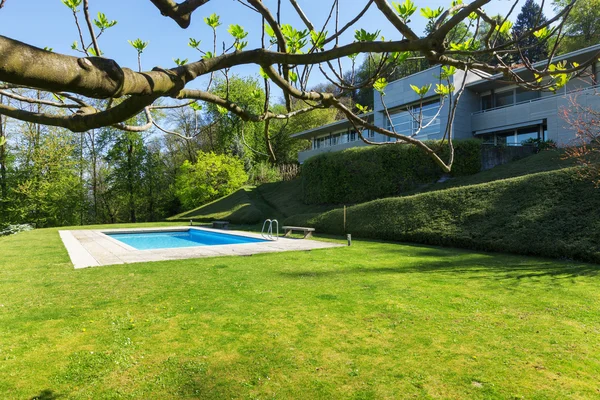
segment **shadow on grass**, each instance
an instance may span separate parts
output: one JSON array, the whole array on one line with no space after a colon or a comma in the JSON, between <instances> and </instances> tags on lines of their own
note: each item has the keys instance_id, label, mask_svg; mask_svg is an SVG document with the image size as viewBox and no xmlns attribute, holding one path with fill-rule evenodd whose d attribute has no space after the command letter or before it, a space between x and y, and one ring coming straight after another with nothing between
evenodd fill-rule
<instances>
[{"instance_id":1,"label":"shadow on grass","mask_svg":"<svg viewBox=\"0 0 600 400\"><path fill-rule=\"evenodd\" d=\"M280 272L282 276L290 278L304 278L308 277L323 278L334 276L357 274L429 274L434 273L464 275L468 279L520 279L550 277L559 279L579 277L594 277L600 275L600 265L546 259L533 257L509 255L498 253L474 253L467 250L460 250L430 247L421 248L405 245L405 249L373 250L384 261L387 255L390 259L400 256L405 256L406 265L402 265L402 261L398 261L398 266L372 267L367 266L342 268L327 270L301 270Z\"/></svg>"},{"instance_id":2,"label":"shadow on grass","mask_svg":"<svg viewBox=\"0 0 600 400\"><path fill-rule=\"evenodd\" d=\"M44 390L43 390L38 394L32 397L30 400L53 400L66 397L63 395L54 393L52 390L46 389Z\"/></svg>"}]
</instances>

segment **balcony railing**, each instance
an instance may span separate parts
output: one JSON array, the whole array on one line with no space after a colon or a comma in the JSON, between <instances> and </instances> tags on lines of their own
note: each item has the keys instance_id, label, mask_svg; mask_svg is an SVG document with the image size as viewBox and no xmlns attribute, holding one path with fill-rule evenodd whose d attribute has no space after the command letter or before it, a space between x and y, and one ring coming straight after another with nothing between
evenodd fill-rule
<instances>
[{"instance_id":1,"label":"balcony railing","mask_svg":"<svg viewBox=\"0 0 600 400\"><path fill-rule=\"evenodd\" d=\"M557 94L541 97L534 99L523 101L511 104L478 111L472 113L472 115L476 115L498 110L515 106L523 104L526 104L553 98L560 96L565 96L573 93L582 92L593 90L600 88L600 84L596 85L590 86L586 88L582 88L574 89L566 92L566 87L563 93Z\"/></svg>"}]
</instances>

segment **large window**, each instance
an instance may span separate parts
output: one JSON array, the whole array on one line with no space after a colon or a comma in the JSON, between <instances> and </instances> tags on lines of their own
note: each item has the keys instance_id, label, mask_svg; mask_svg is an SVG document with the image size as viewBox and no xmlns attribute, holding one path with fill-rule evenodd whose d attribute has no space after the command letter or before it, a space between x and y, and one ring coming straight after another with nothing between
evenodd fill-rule
<instances>
[{"instance_id":1,"label":"large window","mask_svg":"<svg viewBox=\"0 0 600 400\"><path fill-rule=\"evenodd\" d=\"M435 101L424 104L422 108L418 105L415 105L403 110L397 112L391 113L389 120L386 115L386 129L393 130L392 125L397 133L404 135L411 136L416 134L423 135L435 133L439 133L440 129L440 123L439 116L435 116L438 112L440 105L439 101ZM420 126L422 129L419 131Z\"/></svg>"},{"instance_id":2,"label":"large window","mask_svg":"<svg viewBox=\"0 0 600 400\"><path fill-rule=\"evenodd\" d=\"M509 106L519 103L535 100L541 97L541 93L538 91L532 91L520 87L493 93L495 94L487 94L481 95L481 109L482 111Z\"/></svg>"},{"instance_id":3,"label":"large window","mask_svg":"<svg viewBox=\"0 0 600 400\"><path fill-rule=\"evenodd\" d=\"M540 92L538 91L534 91L528 90L520 87L516 89L516 103L519 103L534 100L539 98L540 96Z\"/></svg>"},{"instance_id":4,"label":"large window","mask_svg":"<svg viewBox=\"0 0 600 400\"><path fill-rule=\"evenodd\" d=\"M541 130L541 126L534 126L530 127L489 134L482 136L483 144L506 146L520 146L530 144L532 140L536 140L538 139L545 140L546 134L545 135L546 129L545 125Z\"/></svg>"},{"instance_id":5,"label":"large window","mask_svg":"<svg viewBox=\"0 0 600 400\"><path fill-rule=\"evenodd\" d=\"M509 90L507 91L499 92L494 94L495 102L495 107L501 107L508 106L514 104L514 92L513 90Z\"/></svg>"}]
</instances>

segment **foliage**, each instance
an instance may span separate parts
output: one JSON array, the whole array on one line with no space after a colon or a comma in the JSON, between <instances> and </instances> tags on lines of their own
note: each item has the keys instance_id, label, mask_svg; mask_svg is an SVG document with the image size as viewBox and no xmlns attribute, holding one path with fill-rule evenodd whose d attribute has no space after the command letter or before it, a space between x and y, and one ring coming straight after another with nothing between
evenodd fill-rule
<instances>
[{"instance_id":1,"label":"foliage","mask_svg":"<svg viewBox=\"0 0 600 400\"><path fill-rule=\"evenodd\" d=\"M468 248L478 250L506 252L560 258L564 257L600 263L600 232L597 222L600 217L600 201L595 187L591 183L578 179L576 168L546 172L488 183L444 190L404 197L377 200L347 208L347 231L358 237ZM306 221L294 221L316 228L318 232L341 234L343 230L343 211L339 209L310 218Z\"/></svg>"},{"instance_id":2,"label":"foliage","mask_svg":"<svg viewBox=\"0 0 600 400\"><path fill-rule=\"evenodd\" d=\"M544 15L540 5L533 0L527 0L524 4L513 28L513 34L518 37L535 28L546 23L547 19ZM521 52L531 63L543 60L547 58L547 43L541 41L549 34L547 27L545 31L541 30L533 35L528 35L517 44L522 48Z\"/></svg>"},{"instance_id":3,"label":"foliage","mask_svg":"<svg viewBox=\"0 0 600 400\"><path fill-rule=\"evenodd\" d=\"M186 211L168 219L172 221L182 221L187 222L191 219L202 222L209 222L219 218L238 224L250 225L260 223L269 218L276 218L280 221L296 214L317 213L328 211L334 207L321 205L310 205L302 203L302 183L300 179L289 181L284 181L262 184L256 187L245 187L229 195L195 209Z\"/></svg>"},{"instance_id":4,"label":"foliage","mask_svg":"<svg viewBox=\"0 0 600 400\"><path fill-rule=\"evenodd\" d=\"M298 152L306 150L310 148L310 142L307 140L300 140L291 136L294 134L306 130L316 128L334 122L336 117L336 111L333 109L317 109L310 112L297 115L293 118L284 121L279 120L271 121L270 126L270 133L273 149L277 159L277 165L285 164L296 163L298 159ZM274 112L284 112L286 106L280 105L276 105L272 107ZM303 104L299 102L292 102L292 110L298 110L303 108Z\"/></svg>"},{"instance_id":5,"label":"foliage","mask_svg":"<svg viewBox=\"0 0 600 400\"><path fill-rule=\"evenodd\" d=\"M393 196L421 185L432 182L440 178L442 173L433 161L419 149L412 145L389 145L385 146L352 148L340 152L320 154L307 160L302 167L302 178L304 182L304 200L308 203L356 203L382 197ZM477 173L480 168L480 142L475 140L455 142L456 159L452 173L457 176ZM440 148L442 155L444 150Z\"/></svg>"},{"instance_id":6,"label":"foliage","mask_svg":"<svg viewBox=\"0 0 600 400\"><path fill-rule=\"evenodd\" d=\"M26 148L26 154L19 155L21 161L25 161L14 174L13 179L12 198L9 204L11 216L10 220L19 223L33 223L38 227L42 227L75 224L80 221L80 201L83 189L81 180L79 176L79 161L76 155L76 135L59 129L53 129L44 133L35 129L24 131L24 144Z\"/></svg>"},{"instance_id":7,"label":"foliage","mask_svg":"<svg viewBox=\"0 0 600 400\"><path fill-rule=\"evenodd\" d=\"M35 228L29 224L19 224L15 225L9 225L2 229L0 229L0 236L6 236L15 234L32 230Z\"/></svg>"},{"instance_id":8,"label":"foliage","mask_svg":"<svg viewBox=\"0 0 600 400\"><path fill-rule=\"evenodd\" d=\"M249 173L249 182L253 185L257 185L261 184L266 183L276 182L282 180L281 175L277 167L272 165L267 162L260 162L253 165Z\"/></svg>"},{"instance_id":9,"label":"foliage","mask_svg":"<svg viewBox=\"0 0 600 400\"><path fill-rule=\"evenodd\" d=\"M560 53L566 53L597 44L600 40L600 0L586 0L584 1L576 1L567 19L564 27L565 35L558 45ZM555 0L554 3L556 9L565 5L570 1L562 0ZM550 43L554 44L555 41L553 37Z\"/></svg>"},{"instance_id":10,"label":"foliage","mask_svg":"<svg viewBox=\"0 0 600 400\"><path fill-rule=\"evenodd\" d=\"M214 142L211 150L218 153L233 154L244 160L248 167L254 162L265 159L267 152L264 136L264 122L256 123L245 121L241 118L216 105L209 103L206 108L206 123L214 122ZM211 92L223 97L227 95L229 100L236 103L244 109L254 113L260 113L264 106L265 94L257 79L232 75L227 79L217 78Z\"/></svg>"},{"instance_id":11,"label":"foliage","mask_svg":"<svg viewBox=\"0 0 600 400\"><path fill-rule=\"evenodd\" d=\"M237 157L212 153L206 153L199 151L196 162L192 163L186 160L181 167L176 180L176 194L182 205L188 209L196 207L207 202L231 193L242 186L248 180L248 176L245 171L242 161Z\"/></svg>"}]
</instances>

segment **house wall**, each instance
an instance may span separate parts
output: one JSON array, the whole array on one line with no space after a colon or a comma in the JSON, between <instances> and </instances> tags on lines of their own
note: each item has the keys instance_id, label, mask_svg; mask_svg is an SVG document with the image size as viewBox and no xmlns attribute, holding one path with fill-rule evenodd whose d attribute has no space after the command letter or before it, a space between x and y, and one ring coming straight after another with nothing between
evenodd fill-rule
<instances>
[{"instance_id":1,"label":"house wall","mask_svg":"<svg viewBox=\"0 0 600 400\"><path fill-rule=\"evenodd\" d=\"M563 111L572 106L572 101L576 101L580 106L600 109L600 98L592 88L579 92L564 94L546 95L534 101L474 114L471 118L473 131L490 130L502 130L502 127L517 124L527 125L528 121L545 120L547 127L546 140L554 140L560 147L569 144L574 137L574 133L561 115Z\"/></svg>"}]
</instances>

